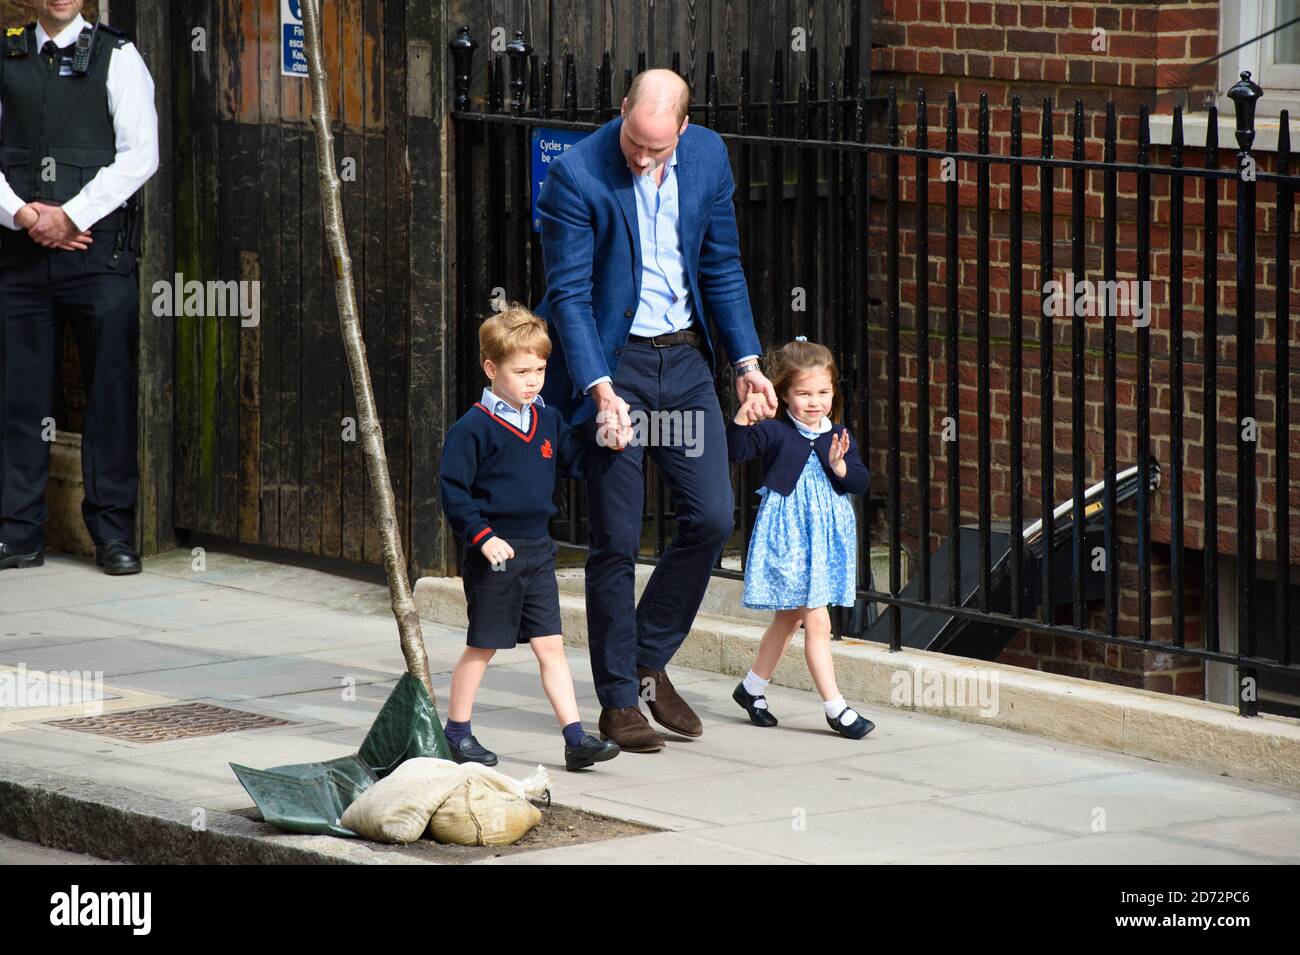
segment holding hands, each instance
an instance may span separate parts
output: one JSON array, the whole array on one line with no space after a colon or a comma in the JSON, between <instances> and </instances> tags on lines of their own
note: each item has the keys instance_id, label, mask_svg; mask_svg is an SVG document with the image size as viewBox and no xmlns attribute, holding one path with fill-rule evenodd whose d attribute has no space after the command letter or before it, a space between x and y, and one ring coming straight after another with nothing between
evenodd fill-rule
<instances>
[{"instance_id":1,"label":"holding hands","mask_svg":"<svg viewBox=\"0 0 1300 955\"><path fill-rule=\"evenodd\" d=\"M759 390L755 390L750 392L739 408L733 420L736 424L748 426L775 415L775 408L765 392Z\"/></svg>"},{"instance_id":2,"label":"holding hands","mask_svg":"<svg viewBox=\"0 0 1300 955\"><path fill-rule=\"evenodd\" d=\"M634 434L630 416L630 407L625 399L615 393L609 382L601 382L594 387L591 392L597 408L595 419L597 426L596 438L599 445L616 451L621 450L632 441Z\"/></svg>"}]
</instances>

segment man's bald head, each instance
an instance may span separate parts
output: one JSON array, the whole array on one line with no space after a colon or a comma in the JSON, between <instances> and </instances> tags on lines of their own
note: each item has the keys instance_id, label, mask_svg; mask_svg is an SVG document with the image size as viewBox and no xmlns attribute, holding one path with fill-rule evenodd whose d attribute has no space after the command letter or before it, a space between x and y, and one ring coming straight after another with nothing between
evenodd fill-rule
<instances>
[{"instance_id":1,"label":"man's bald head","mask_svg":"<svg viewBox=\"0 0 1300 955\"><path fill-rule=\"evenodd\" d=\"M690 90L684 80L670 69L655 69L642 72L634 80L622 105L623 120L620 135L620 145L629 166L635 174L654 172L669 159L676 147L679 138L689 124Z\"/></svg>"},{"instance_id":2,"label":"man's bald head","mask_svg":"<svg viewBox=\"0 0 1300 955\"><path fill-rule=\"evenodd\" d=\"M639 106L647 116L671 112L679 126L687 117L690 104L690 89L684 80L673 70L658 68L644 71L635 77L626 96L623 111L624 115L631 113Z\"/></svg>"}]
</instances>

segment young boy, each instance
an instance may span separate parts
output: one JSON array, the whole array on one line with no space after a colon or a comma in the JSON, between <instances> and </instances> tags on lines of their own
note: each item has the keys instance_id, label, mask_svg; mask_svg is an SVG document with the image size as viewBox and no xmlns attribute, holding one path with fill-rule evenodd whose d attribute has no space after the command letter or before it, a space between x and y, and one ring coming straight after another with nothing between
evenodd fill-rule
<instances>
[{"instance_id":1,"label":"young boy","mask_svg":"<svg viewBox=\"0 0 1300 955\"><path fill-rule=\"evenodd\" d=\"M528 642L538 660L543 688L564 731L566 770L577 770L614 758L621 751L616 743L583 732L563 645L555 567L557 547L548 532L556 475L584 478L592 445L578 430L570 427L539 397L552 344L544 321L517 304L487 319L480 328L480 361L490 384L480 399L445 435L440 474L442 505L450 526L465 544L462 565L469 620L467 646L453 671L446 734L456 761L496 765L498 757L479 744L471 732L471 713L476 693L490 659L497 651Z\"/></svg>"}]
</instances>

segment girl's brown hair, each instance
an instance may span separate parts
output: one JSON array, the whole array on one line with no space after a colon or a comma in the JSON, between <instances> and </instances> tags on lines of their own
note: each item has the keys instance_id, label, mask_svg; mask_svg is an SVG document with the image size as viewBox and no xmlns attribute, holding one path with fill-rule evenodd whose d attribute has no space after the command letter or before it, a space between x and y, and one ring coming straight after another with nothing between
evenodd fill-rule
<instances>
[{"instance_id":1,"label":"girl's brown hair","mask_svg":"<svg viewBox=\"0 0 1300 955\"><path fill-rule=\"evenodd\" d=\"M842 395L839 385L839 372L832 353L826 346L817 343L796 339L767 355L768 377L772 381L778 400L778 414L788 411L784 395L798 375L810 371L825 370L830 376L833 392L832 405L829 417L832 423L840 423L842 408Z\"/></svg>"}]
</instances>

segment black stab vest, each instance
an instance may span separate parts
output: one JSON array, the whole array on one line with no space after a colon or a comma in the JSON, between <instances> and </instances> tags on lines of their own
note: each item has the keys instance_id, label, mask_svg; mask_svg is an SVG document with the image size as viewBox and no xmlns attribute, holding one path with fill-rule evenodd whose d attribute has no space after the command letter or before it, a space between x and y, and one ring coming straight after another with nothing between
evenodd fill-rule
<instances>
[{"instance_id":1,"label":"black stab vest","mask_svg":"<svg viewBox=\"0 0 1300 955\"><path fill-rule=\"evenodd\" d=\"M36 46L35 23L25 29L21 44L9 36L0 50L0 168L16 194L24 200L61 204L76 196L100 169L114 162L117 142L108 104L107 77L113 48L128 42L124 34L101 27L96 37L88 74L59 76L61 64L70 67L75 44L57 50L52 63Z\"/></svg>"}]
</instances>

